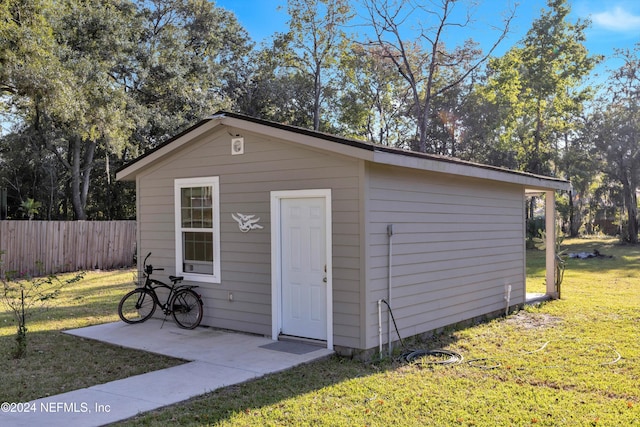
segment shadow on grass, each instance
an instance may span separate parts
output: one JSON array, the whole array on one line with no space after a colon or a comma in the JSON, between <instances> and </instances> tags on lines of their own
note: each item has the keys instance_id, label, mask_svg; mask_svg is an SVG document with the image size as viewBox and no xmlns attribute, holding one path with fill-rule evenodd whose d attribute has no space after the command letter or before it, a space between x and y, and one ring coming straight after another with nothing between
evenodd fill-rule
<instances>
[{"instance_id":1,"label":"shadow on grass","mask_svg":"<svg viewBox=\"0 0 640 427\"><path fill-rule=\"evenodd\" d=\"M640 266L640 245L624 244L619 243L614 239L597 240L595 239L571 239L563 243L563 249L565 249L567 254L567 271L574 269L587 272L603 272L609 269L615 269L623 271L636 272ZM545 252L535 249L530 249L526 251L527 263L527 276L538 276L544 278L545 274ZM595 249L603 256L583 259L569 257L569 254L585 253L590 254L594 253ZM633 257L633 262L628 259Z\"/></svg>"},{"instance_id":2,"label":"shadow on grass","mask_svg":"<svg viewBox=\"0 0 640 427\"><path fill-rule=\"evenodd\" d=\"M27 314L26 325L28 329L35 329L39 330L46 329L52 331L63 329L82 327L104 322L105 317L111 318L117 315L118 300L114 300L113 296L105 295L98 297L94 297L89 300L75 304L57 304L55 300L51 302L49 306L45 307L33 307ZM0 313L0 323L4 326L16 325L16 320L11 311L5 310ZM49 324L48 329L43 323Z\"/></svg>"},{"instance_id":3,"label":"shadow on grass","mask_svg":"<svg viewBox=\"0 0 640 427\"><path fill-rule=\"evenodd\" d=\"M376 365L367 365L357 361L342 359L335 356L332 358L293 368L283 372L269 375L247 383L224 388L186 402L140 416L123 424L126 425L142 425L170 423L178 425L198 422L215 424L230 419L236 414L250 414L255 410L315 392L325 387L379 373L384 368ZM199 420L193 420L193 413L199 413Z\"/></svg>"},{"instance_id":4,"label":"shadow on grass","mask_svg":"<svg viewBox=\"0 0 640 427\"><path fill-rule=\"evenodd\" d=\"M117 317L117 309L120 298L136 286L132 283L120 283L113 285L97 285L81 287L76 285L68 289L62 288L62 293L56 298L46 301L45 305L34 304L27 312L27 329L38 323L37 330L47 329L51 331L88 326L112 320ZM5 304L0 304L0 327L15 326L16 320L11 310ZM51 325L48 327L43 323Z\"/></svg>"},{"instance_id":5,"label":"shadow on grass","mask_svg":"<svg viewBox=\"0 0 640 427\"><path fill-rule=\"evenodd\" d=\"M27 355L20 359L13 359L11 353L15 340L14 335L0 337L0 372L2 372L2 389L0 393L0 401L22 402L79 389L152 371L182 364L182 360L155 355L142 351L129 349L109 344L72 336L56 331L28 332L27 337Z\"/></svg>"},{"instance_id":6,"label":"shadow on grass","mask_svg":"<svg viewBox=\"0 0 640 427\"><path fill-rule=\"evenodd\" d=\"M383 374L396 369L408 363L400 358L401 354L416 349L435 349L444 348L456 342L457 338L455 332L460 329L448 328L444 331L424 340L406 339L404 348L397 344L392 358L386 357L387 349L383 346L383 358L376 356L369 362L337 356L333 356L305 364L280 372L267 375L261 378L240 384L228 386L190 400L149 412L114 425L140 426L173 424L178 425L215 425L229 421L236 415L252 415L255 410L259 422L260 417L257 413L266 407L277 406L292 399L304 399L304 396L338 384L345 384L345 390L353 389L353 395L362 394L369 397L376 392L363 392L357 380L370 376ZM432 365L433 369L449 369L448 367ZM282 421L286 424L291 423L291 419ZM345 396L346 401L352 396Z\"/></svg>"}]
</instances>

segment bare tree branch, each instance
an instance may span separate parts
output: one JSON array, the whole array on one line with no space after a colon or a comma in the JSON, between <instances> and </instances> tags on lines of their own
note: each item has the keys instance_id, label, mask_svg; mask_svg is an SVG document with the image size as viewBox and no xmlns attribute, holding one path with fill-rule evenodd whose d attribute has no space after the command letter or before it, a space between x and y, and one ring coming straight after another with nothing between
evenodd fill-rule
<instances>
[{"instance_id":1,"label":"bare tree branch","mask_svg":"<svg viewBox=\"0 0 640 427\"><path fill-rule=\"evenodd\" d=\"M505 18L500 34L487 53L478 58L479 51L469 41L452 51L447 51L443 42L447 28L465 28L473 21L469 8L462 21L453 21L453 13L457 0L447 0L431 1L427 4L410 0L386 1L364 0L364 5L368 12L370 24L376 36L375 44L383 48L401 76L405 79L411 91L414 111L416 117L419 140L412 148L421 151L427 151L427 137L433 98L442 94L460 85L485 63L509 32L516 8L511 9ZM415 42L407 42L404 37L403 26L418 14L422 14L436 21L432 24L421 21L418 15L418 34ZM456 72L451 74L450 80L439 88L435 89L435 81L440 69L449 69Z\"/></svg>"}]
</instances>

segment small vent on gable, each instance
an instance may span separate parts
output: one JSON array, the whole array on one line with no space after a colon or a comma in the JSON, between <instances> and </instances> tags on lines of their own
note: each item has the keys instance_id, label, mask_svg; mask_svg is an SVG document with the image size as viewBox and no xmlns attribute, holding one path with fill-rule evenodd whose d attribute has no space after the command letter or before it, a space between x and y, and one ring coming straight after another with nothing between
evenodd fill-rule
<instances>
[{"instance_id":1,"label":"small vent on gable","mask_svg":"<svg viewBox=\"0 0 640 427\"><path fill-rule=\"evenodd\" d=\"M234 155L239 155L244 154L244 138L241 137L231 138L231 154Z\"/></svg>"}]
</instances>

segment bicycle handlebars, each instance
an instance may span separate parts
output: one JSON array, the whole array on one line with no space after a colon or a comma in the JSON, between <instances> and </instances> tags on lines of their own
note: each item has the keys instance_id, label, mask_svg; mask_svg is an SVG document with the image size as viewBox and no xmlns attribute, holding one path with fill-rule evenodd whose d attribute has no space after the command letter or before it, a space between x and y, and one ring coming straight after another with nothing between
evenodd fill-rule
<instances>
[{"instance_id":1,"label":"bicycle handlebars","mask_svg":"<svg viewBox=\"0 0 640 427\"><path fill-rule=\"evenodd\" d=\"M153 266L147 264L147 260L151 255L153 253L149 252L145 258L143 262L144 268L145 273L149 275L150 274L151 274L155 271L164 271L164 268L153 268Z\"/></svg>"}]
</instances>

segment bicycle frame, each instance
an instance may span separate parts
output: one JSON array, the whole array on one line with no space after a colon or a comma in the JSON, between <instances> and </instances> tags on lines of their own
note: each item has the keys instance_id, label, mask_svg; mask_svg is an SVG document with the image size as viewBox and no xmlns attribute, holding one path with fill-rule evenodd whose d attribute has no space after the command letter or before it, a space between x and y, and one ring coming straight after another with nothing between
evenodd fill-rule
<instances>
[{"instance_id":1,"label":"bicycle frame","mask_svg":"<svg viewBox=\"0 0 640 427\"><path fill-rule=\"evenodd\" d=\"M173 299L178 292L183 289L192 289L198 287L193 285L178 285L178 283L182 281L181 277L170 278L173 282L171 286L159 280L150 278L150 275L155 271L163 271L163 268L158 268L154 269L152 265L147 265L146 262L151 254L150 252L145 258L143 263L144 267L143 274L145 278L144 284L142 287L149 290L153 295L154 301L162 310L165 315L169 315L172 313L171 306L172 308ZM161 303L156 290L161 288L169 290L169 294L165 302Z\"/></svg>"},{"instance_id":2,"label":"bicycle frame","mask_svg":"<svg viewBox=\"0 0 640 427\"><path fill-rule=\"evenodd\" d=\"M177 325L185 329L193 329L199 325L203 316L203 303L200 295L192 289L198 286L180 284L184 277L169 276L171 285L150 277L154 271L165 269L161 268L154 269L152 265L148 265L147 260L152 253L148 253L143 263L144 267L143 274L145 283L123 296L118 305L118 315L125 323L134 324L143 322L152 317L158 306L166 316L172 315ZM168 289L168 295L163 304L159 301L157 289Z\"/></svg>"}]
</instances>

